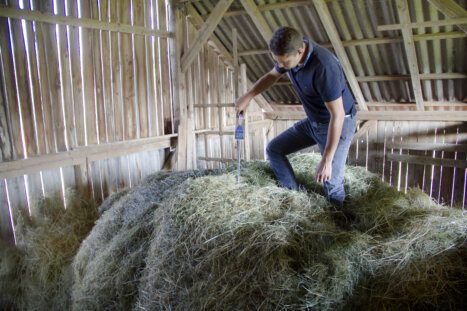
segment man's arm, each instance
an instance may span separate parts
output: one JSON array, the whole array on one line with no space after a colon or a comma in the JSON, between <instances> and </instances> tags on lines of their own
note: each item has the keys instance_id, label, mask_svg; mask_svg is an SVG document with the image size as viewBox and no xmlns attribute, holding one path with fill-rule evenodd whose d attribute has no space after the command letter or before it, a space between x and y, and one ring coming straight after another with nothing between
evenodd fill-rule
<instances>
[{"instance_id":1,"label":"man's arm","mask_svg":"<svg viewBox=\"0 0 467 311\"><path fill-rule=\"evenodd\" d=\"M235 107L238 114L244 112L247 108L251 100L257 95L263 92L273 85L273 84L279 80L282 74L278 72L274 67L272 70L261 77L253 86L249 91L240 97L235 101Z\"/></svg>"},{"instance_id":2,"label":"man's arm","mask_svg":"<svg viewBox=\"0 0 467 311\"><path fill-rule=\"evenodd\" d=\"M327 181L331 179L332 165L332 161L338 145L341 134L345 116L345 112L343 106L343 102L342 97L340 97L334 101L328 102L324 102L327 108L331 115L331 117L328 129L327 140L326 144L321 161L317 168L316 175L316 181L321 182Z\"/></svg>"}]
</instances>

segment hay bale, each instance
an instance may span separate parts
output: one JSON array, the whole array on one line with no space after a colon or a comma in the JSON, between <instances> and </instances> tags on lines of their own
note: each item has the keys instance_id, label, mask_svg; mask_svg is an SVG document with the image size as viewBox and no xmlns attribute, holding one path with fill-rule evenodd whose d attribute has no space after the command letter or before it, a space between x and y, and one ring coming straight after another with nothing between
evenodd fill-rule
<instances>
[{"instance_id":1,"label":"hay bale","mask_svg":"<svg viewBox=\"0 0 467 311\"><path fill-rule=\"evenodd\" d=\"M246 183L236 184L234 174L226 174L221 176L200 178L186 181L165 203L156 216L157 229L149 252L140 292L138 307L143 310L158 309L196 310L254 309L308 308L312 305L321 310L331 309L353 290L351 285L340 286L341 282L352 284L359 278L359 269L347 269L355 264L348 255L358 253L367 246L363 239L355 238L338 228L325 208L329 205L323 196L311 193L291 191L274 186L261 186ZM318 277L320 281L308 282Z\"/></svg>"},{"instance_id":2,"label":"hay bale","mask_svg":"<svg viewBox=\"0 0 467 311\"><path fill-rule=\"evenodd\" d=\"M17 310L21 296L21 289L20 284L18 281L23 273L22 270L21 262L24 255L14 246L1 241L0 242L0 310Z\"/></svg>"},{"instance_id":3,"label":"hay bale","mask_svg":"<svg viewBox=\"0 0 467 311\"><path fill-rule=\"evenodd\" d=\"M147 177L140 186L134 188L108 198L100 209L103 213L90 234L83 242L73 264L74 283L72 291L73 305L73 310L98 310L102 309L123 310L130 310L137 296L139 280L145 264L145 260L154 228L154 216L164 198L172 191L174 187L188 178L214 173L206 170L206 172L158 173Z\"/></svg>"},{"instance_id":4,"label":"hay bale","mask_svg":"<svg viewBox=\"0 0 467 311\"><path fill-rule=\"evenodd\" d=\"M20 295L14 303L16 308L22 310L56 310L69 308L71 300L71 286L72 282L70 264L82 241L91 229L97 217L97 208L93 202L83 200L81 195L68 191L67 196L67 209L63 205L63 200L59 193L53 196L41 198L32 208L32 215L23 213L18 217L16 231L17 245L10 247L8 253L14 254L17 266L12 274L16 276L14 280L10 280L8 286L12 288L19 288ZM2 259L2 269L9 269Z\"/></svg>"},{"instance_id":5,"label":"hay bale","mask_svg":"<svg viewBox=\"0 0 467 311\"><path fill-rule=\"evenodd\" d=\"M65 290L57 291L55 285L50 285L53 301L66 301L61 298L72 289L71 301L73 310L271 310L356 310L404 308L461 309L465 306L466 255L467 220L460 211L439 206L419 190L412 190L406 194L398 192L375 176L361 168L347 167L345 185L348 195L343 212L353 215L345 226L335 217L337 213L322 195L322 186L314 181L314 171L320 159L318 155L302 154L290 158L298 178L307 189L299 192L279 188L267 161L258 161L242 164L242 183L236 184L234 166L222 171L160 173L150 176L139 186L111 196L100 208L101 216L73 259L73 277L59 283ZM70 277L63 260L56 260L52 281ZM54 222L53 212L43 224ZM58 306L49 301L41 306ZM5 275L14 275L13 269Z\"/></svg>"}]
</instances>

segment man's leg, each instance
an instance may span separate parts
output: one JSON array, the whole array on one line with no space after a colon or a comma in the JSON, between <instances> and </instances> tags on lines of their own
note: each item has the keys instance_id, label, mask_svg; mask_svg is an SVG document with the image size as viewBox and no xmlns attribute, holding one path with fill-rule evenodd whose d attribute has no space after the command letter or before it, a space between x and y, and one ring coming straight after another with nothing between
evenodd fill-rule
<instances>
[{"instance_id":1,"label":"man's leg","mask_svg":"<svg viewBox=\"0 0 467 311\"><path fill-rule=\"evenodd\" d=\"M308 119L305 119L298 122L275 138L269 143L266 149L271 166L281 186L289 189L298 190L298 187L293 170L286 156L301 149L317 144L310 134L310 123Z\"/></svg>"},{"instance_id":2,"label":"man's leg","mask_svg":"<svg viewBox=\"0 0 467 311\"><path fill-rule=\"evenodd\" d=\"M345 118L338 146L335 153L332 164L331 180L324 182L324 188L325 194L328 199L333 205L341 207L343 204L346 194L344 188L344 178L345 164L350 146L356 129L356 116Z\"/></svg>"}]
</instances>

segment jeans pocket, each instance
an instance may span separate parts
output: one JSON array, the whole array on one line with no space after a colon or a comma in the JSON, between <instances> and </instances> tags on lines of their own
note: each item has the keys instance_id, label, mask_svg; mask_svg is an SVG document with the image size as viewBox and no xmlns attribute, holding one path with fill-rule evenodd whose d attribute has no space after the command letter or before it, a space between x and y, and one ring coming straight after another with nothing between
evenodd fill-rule
<instances>
[{"instance_id":1,"label":"jeans pocket","mask_svg":"<svg viewBox=\"0 0 467 311\"><path fill-rule=\"evenodd\" d=\"M341 133L340 140L342 140L344 141L350 138L352 138L355 132L356 126L356 122L355 118L352 118L348 117L350 118L345 118Z\"/></svg>"}]
</instances>

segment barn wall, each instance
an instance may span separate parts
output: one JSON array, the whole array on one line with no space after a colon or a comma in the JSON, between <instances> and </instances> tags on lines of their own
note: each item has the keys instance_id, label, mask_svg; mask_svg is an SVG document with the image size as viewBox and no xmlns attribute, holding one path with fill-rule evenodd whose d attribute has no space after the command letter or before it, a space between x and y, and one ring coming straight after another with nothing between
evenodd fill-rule
<instances>
[{"instance_id":1,"label":"barn wall","mask_svg":"<svg viewBox=\"0 0 467 311\"><path fill-rule=\"evenodd\" d=\"M26 172L31 159L36 163L29 173L0 176L0 239L12 241L15 220L20 208L30 212L39 196L60 192L66 201L66 188L86 188L96 201L101 201L110 194L122 188L137 185L146 175L160 170L164 163L171 138L176 137L169 70L168 43L169 37L144 35L138 33L155 30L167 31L167 9L165 1L90 1L86 0L34 1L0 1L8 7L77 18L85 18L104 22L128 24L135 26L130 33L69 26L0 17L0 163L4 169L10 165ZM52 163L50 156L55 156L56 164ZM41 169L40 160L47 164Z\"/></svg>"}]
</instances>

